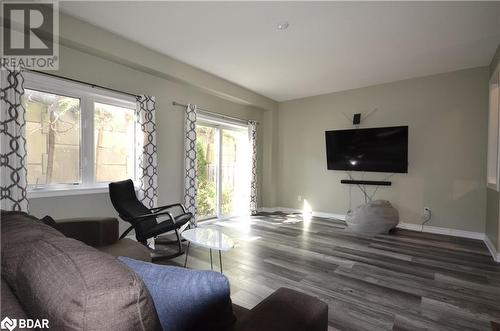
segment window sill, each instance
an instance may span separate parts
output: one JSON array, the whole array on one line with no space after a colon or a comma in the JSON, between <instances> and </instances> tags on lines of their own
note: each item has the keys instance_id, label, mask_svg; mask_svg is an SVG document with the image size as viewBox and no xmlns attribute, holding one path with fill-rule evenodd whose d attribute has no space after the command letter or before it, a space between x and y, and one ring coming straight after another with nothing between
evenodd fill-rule
<instances>
[{"instance_id":1,"label":"window sill","mask_svg":"<svg viewBox=\"0 0 500 331\"><path fill-rule=\"evenodd\" d=\"M89 187L69 187L61 188L39 189L28 189L28 199L50 197L71 196L76 195L99 194L108 193L109 191L108 186L91 186Z\"/></svg>"},{"instance_id":2,"label":"window sill","mask_svg":"<svg viewBox=\"0 0 500 331\"><path fill-rule=\"evenodd\" d=\"M492 183L487 183L487 187L493 190L498 192L500 191L498 186L496 185L498 184Z\"/></svg>"}]
</instances>

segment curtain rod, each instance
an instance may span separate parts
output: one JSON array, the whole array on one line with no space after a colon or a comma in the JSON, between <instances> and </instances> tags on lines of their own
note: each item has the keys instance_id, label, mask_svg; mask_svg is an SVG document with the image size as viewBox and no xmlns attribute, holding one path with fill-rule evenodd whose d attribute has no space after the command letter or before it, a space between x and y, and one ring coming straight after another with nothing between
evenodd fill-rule
<instances>
[{"instance_id":1,"label":"curtain rod","mask_svg":"<svg viewBox=\"0 0 500 331\"><path fill-rule=\"evenodd\" d=\"M93 88L103 89L106 90L114 92L131 96L135 98L139 96L132 93L130 93L103 86L79 80L61 76L41 71L25 69L27 71L45 75L53 77L62 79L76 83L87 85Z\"/></svg>"},{"instance_id":2,"label":"curtain rod","mask_svg":"<svg viewBox=\"0 0 500 331\"><path fill-rule=\"evenodd\" d=\"M217 113L199 107L196 108L201 111L217 117L223 118L235 121L247 123L249 121L240 118L229 116ZM173 100L172 105L186 108L187 106L186 104L182 104L175 101L174 102ZM253 121L258 124L260 123L257 121Z\"/></svg>"}]
</instances>

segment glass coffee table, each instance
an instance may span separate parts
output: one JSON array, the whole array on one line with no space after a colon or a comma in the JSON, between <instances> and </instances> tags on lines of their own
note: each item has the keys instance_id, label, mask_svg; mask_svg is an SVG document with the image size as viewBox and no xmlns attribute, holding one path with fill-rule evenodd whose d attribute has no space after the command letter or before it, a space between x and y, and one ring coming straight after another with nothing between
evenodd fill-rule
<instances>
[{"instance_id":1,"label":"glass coffee table","mask_svg":"<svg viewBox=\"0 0 500 331\"><path fill-rule=\"evenodd\" d=\"M181 236L188 241L184 266L185 267L187 266L188 254L191 243L197 246L208 248L210 253L210 260L211 270L213 270L212 250L218 250L220 267L220 272L223 273L222 266L222 251L227 251L231 250L234 246L233 240L219 229L215 227L198 227L193 229L189 229L182 232Z\"/></svg>"}]
</instances>

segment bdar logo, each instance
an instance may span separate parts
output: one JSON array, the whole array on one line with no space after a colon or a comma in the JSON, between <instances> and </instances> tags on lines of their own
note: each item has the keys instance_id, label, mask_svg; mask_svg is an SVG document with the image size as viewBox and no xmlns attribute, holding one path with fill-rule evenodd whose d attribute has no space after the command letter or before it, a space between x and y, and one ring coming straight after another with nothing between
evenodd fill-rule
<instances>
[{"instance_id":1,"label":"bdar logo","mask_svg":"<svg viewBox=\"0 0 500 331\"><path fill-rule=\"evenodd\" d=\"M0 323L1 330L2 329L7 329L10 331L14 330L16 328L17 324L17 320L15 319L10 319L9 317L5 317Z\"/></svg>"},{"instance_id":2,"label":"bdar logo","mask_svg":"<svg viewBox=\"0 0 500 331\"><path fill-rule=\"evenodd\" d=\"M9 331L13 331L17 327L21 329L49 329L49 319L10 319L9 317L5 317L0 323L0 327L3 331L3 329L8 329Z\"/></svg>"}]
</instances>

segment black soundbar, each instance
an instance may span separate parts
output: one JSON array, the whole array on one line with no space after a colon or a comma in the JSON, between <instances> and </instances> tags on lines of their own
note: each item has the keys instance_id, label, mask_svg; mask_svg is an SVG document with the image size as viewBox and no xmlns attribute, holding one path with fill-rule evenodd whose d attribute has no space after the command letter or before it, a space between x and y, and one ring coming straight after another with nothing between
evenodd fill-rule
<instances>
[{"instance_id":1,"label":"black soundbar","mask_svg":"<svg viewBox=\"0 0 500 331\"><path fill-rule=\"evenodd\" d=\"M367 185L386 186L391 186L392 184L392 182L388 181L381 181L361 180L341 180L341 183L344 184L350 184Z\"/></svg>"}]
</instances>

